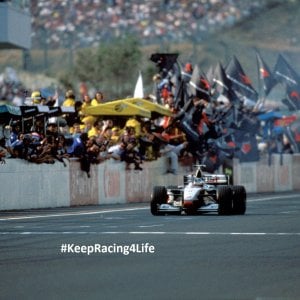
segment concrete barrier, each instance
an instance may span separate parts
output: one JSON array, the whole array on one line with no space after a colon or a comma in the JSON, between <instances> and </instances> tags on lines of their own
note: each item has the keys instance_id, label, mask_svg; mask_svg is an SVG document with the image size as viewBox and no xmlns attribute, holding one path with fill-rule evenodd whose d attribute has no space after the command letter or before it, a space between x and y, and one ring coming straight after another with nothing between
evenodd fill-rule
<instances>
[{"instance_id":1,"label":"concrete barrier","mask_svg":"<svg viewBox=\"0 0 300 300\"><path fill-rule=\"evenodd\" d=\"M69 168L57 163L53 165L40 164L40 165L30 163L24 160L14 159L7 159L5 164L0 166L0 210L26 209L35 208L70 206L69 183Z\"/></svg>"},{"instance_id":2,"label":"concrete barrier","mask_svg":"<svg viewBox=\"0 0 300 300\"><path fill-rule=\"evenodd\" d=\"M179 171L180 175L164 174L166 167L166 161L162 158L156 161L143 163L143 171L125 171L125 164L112 160L106 161L98 165L92 165L90 178L80 168L78 160L71 160L65 168L59 161L52 165L44 164L39 165L18 159L7 159L5 165L0 165L0 210L12 210L42 208L48 208L106 204L144 202L149 202L153 185L183 185L183 175L189 173L190 167L181 165ZM247 192L268 192L300 190L300 155L283 155L282 162L279 155L273 155L270 166L267 158L262 158L259 162L247 163L241 163L237 160L233 160L233 183L245 185Z\"/></svg>"}]
</instances>

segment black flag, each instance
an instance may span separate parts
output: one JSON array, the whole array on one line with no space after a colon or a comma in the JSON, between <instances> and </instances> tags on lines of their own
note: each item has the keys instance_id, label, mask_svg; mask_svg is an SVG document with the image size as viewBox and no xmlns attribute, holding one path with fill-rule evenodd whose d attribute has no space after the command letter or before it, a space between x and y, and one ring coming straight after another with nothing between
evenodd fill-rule
<instances>
[{"instance_id":1,"label":"black flag","mask_svg":"<svg viewBox=\"0 0 300 300\"><path fill-rule=\"evenodd\" d=\"M214 99L219 99L221 95L222 96L228 99L228 101L234 103L238 100L236 95L234 91L232 90L231 86L231 82L227 77L224 69L221 63L219 62L216 67L214 71L212 82L211 92Z\"/></svg>"},{"instance_id":2,"label":"black flag","mask_svg":"<svg viewBox=\"0 0 300 300\"><path fill-rule=\"evenodd\" d=\"M242 96L243 96L252 101L256 102L258 98L258 94L254 88L252 87L252 83L250 79L245 73L236 57L234 55L233 57L227 66L225 70L226 74L228 78L231 82L232 84L232 88L236 91Z\"/></svg>"},{"instance_id":3,"label":"black flag","mask_svg":"<svg viewBox=\"0 0 300 300\"><path fill-rule=\"evenodd\" d=\"M257 64L258 70L259 78L262 88L264 96L267 96L270 92L271 90L276 84L277 83L275 78L274 78L273 74L268 66L259 53L256 51Z\"/></svg>"},{"instance_id":4,"label":"black flag","mask_svg":"<svg viewBox=\"0 0 300 300\"><path fill-rule=\"evenodd\" d=\"M209 98L210 92L210 85L207 79L206 78L204 73L201 73L200 75L199 67L196 65L193 71L193 73L189 82L190 88L192 95L196 96L201 99L204 99L209 101L210 97Z\"/></svg>"},{"instance_id":5,"label":"black flag","mask_svg":"<svg viewBox=\"0 0 300 300\"><path fill-rule=\"evenodd\" d=\"M287 105L288 106L290 110L295 110L300 109L300 77L287 61L280 53L279 55L276 64L274 68L274 76L276 77L277 81L285 85L286 86L286 90L287 98L283 100L283 103Z\"/></svg>"},{"instance_id":6,"label":"black flag","mask_svg":"<svg viewBox=\"0 0 300 300\"><path fill-rule=\"evenodd\" d=\"M287 61L280 53L273 71L274 75L274 76L278 82L285 84L288 86L296 86L300 84L300 80L299 76L296 72Z\"/></svg>"},{"instance_id":7,"label":"black flag","mask_svg":"<svg viewBox=\"0 0 300 300\"><path fill-rule=\"evenodd\" d=\"M173 53L155 53L151 55L150 60L155 63L156 63L156 65L159 69L161 72L164 68L165 71L169 71L177 61L178 55L179 54Z\"/></svg>"}]
</instances>

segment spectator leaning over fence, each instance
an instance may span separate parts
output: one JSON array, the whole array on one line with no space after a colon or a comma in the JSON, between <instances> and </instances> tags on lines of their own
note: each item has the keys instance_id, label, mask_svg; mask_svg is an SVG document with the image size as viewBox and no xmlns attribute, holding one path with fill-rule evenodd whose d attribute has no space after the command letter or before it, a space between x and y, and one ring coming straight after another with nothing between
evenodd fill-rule
<instances>
[{"instance_id":1,"label":"spectator leaning over fence","mask_svg":"<svg viewBox=\"0 0 300 300\"><path fill-rule=\"evenodd\" d=\"M84 133L82 133L78 136L77 134L76 137L73 137L72 144L69 146L67 151L71 158L72 157L80 157L82 154L84 150L84 146L83 144L82 137Z\"/></svg>"},{"instance_id":2,"label":"spectator leaning over fence","mask_svg":"<svg viewBox=\"0 0 300 300\"><path fill-rule=\"evenodd\" d=\"M57 160L63 163L66 168L66 166L64 159L70 160L69 159L69 153L68 155L67 150L66 137L65 139L64 135L59 135L57 139L56 138L57 149L56 147L56 152L55 156Z\"/></svg>"},{"instance_id":3,"label":"spectator leaning over fence","mask_svg":"<svg viewBox=\"0 0 300 300\"><path fill-rule=\"evenodd\" d=\"M96 140L96 141L99 146L99 153L98 158L99 162L102 162L110 158L110 154L109 156L108 151L109 142L104 139L103 136L99 136Z\"/></svg>"},{"instance_id":4,"label":"spectator leaning over fence","mask_svg":"<svg viewBox=\"0 0 300 300\"><path fill-rule=\"evenodd\" d=\"M121 136L120 135L120 140L127 144L127 143L131 142L132 143L137 143L136 135L135 132L135 128L133 127L128 127L130 126L126 127L125 127L123 132Z\"/></svg>"},{"instance_id":5,"label":"spectator leaning over fence","mask_svg":"<svg viewBox=\"0 0 300 300\"><path fill-rule=\"evenodd\" d=\"M18 136L21 132L21 127L17 124L15 124L11 126L7 125L5 128L6 131L10 132L10 136L6 141L6 147L10 147L12 143L16 141L18 138Z\"/></svg>"},{"instance_id":6,"label":"spectator leaning over fence","mask_svg":"<svg viewBox=\"0 0 300 300\"><path fill-rule=\"evenodd\" d=\"M89 161L92 163L99 163L100 161L98 157L100 152L100 147L97 143L95 139L95 138L90 137L86 142L86 149Z\"/></svg>"},{"instance_id":7,"label":"spectator leaning over fence","mask_svg":"<svg viewBox=\"0 0 300 300\"><path fill-rule=\"evenodd\" d=\"M122 155L126 148L126 144L127 145L125 142L121 141L121 142L108 148L107 152L108 152L109 157L114 159L115 160L121 160Z\"/></svg>"},{"instance_id":8,"label":"spectator leaning over fence","mask_svg":"<svg viewBox=\"0 0 300 300\"><path fill-rule=\"evenodd\" d=\"M131 165L134 164L134 170L143 170L140 165L142 162L139 152L136 146L135 142L128 142L126 146L124 151L122 152L121 157L121 161L125 161L126 165L126 170L131 170Z\"/></svg>"},{"instance_id":9,"label":"spectator leaning over fence","mask_svg":"<svg viewBox=\"0 0 300 300\"><path fill-rule=\"evenodd\" d=\"M7 145L7 150L13 159L14 158L22 157L23 149L23 144L24 134L21 132L19 132L17 137L8 147Z\"/></svg>"},{"instance_id":10,"label":"spectator leaning over fence","mask_svg":"<svg viewBox=\"0 0 300 300\"><path fill-rule=\"evenodd\" d=\"M49 135L40 142L36 152L32 151L29 156L28 159L29 160L36 163L49 163L53 164L55 162L54 159L56 155L56 147L55 136L51 135Z\"/></svg>"},{"instance_id":11,"label":"spectator leaning over fence","mask_svg":"<svg viewBox=\"0 0 300 300\"><path fill-rule=\"evenodd\" d=\"M168 167L166 173L167 174L171 173L172 174L177 175L178 169L178 158L180 154L183 149L187 148L188 144L188 142L184 142L176 146L175 145L171 145L168 140L166 140L162 137L161 136L162 144L161 142L160 154L168 159Z\"/></svg>"}]
</instances>

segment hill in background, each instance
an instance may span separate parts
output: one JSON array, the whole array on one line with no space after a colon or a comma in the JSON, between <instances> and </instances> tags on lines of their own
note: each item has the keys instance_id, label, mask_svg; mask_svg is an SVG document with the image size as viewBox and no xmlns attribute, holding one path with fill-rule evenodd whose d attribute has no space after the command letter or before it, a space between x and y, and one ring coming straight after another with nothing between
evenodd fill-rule
<instances>
[{"instance_id":1,"label":"hill in background","mask_svg":"<svg viewBox=\"0 0 300 300\"><path fill-rule=\"evenodd\" d=\"M295 69L300 73L300 35L299 31L300 25L300 1L285 1L271 6L259 14L248 19L237 25L233 28L225 30L213 36L202 44L199 55L199 64L205 68L220 61L225 65L231 58L234 54L238 59L246 72L253 80L254 85L257 86L257 70L255 53L254 48L258 49L264 59L272 70L273 69L279 53L283 54Z\"/></svg>"}]
</instances>

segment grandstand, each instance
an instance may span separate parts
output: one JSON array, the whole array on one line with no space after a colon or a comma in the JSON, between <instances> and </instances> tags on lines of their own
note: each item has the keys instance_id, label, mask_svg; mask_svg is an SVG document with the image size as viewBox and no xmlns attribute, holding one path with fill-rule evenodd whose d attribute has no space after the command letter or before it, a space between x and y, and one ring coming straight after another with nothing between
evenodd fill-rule
<instances>
[{"instance_id":1,"label":"grandstand","mask_svg":"<svg viewBox=\"0 0 300 300\"><path fill-rule=\"evenodd\" d=\"M33 34L32 38L34 48L40 48L46 45L52 49L69 47L71 42L73 48L96 46L102 42L107 42L113 38L129 34L135 35L144 44L151 44L163 41L176 42L193 41L198 42L211 33L225 27L229 27L257 12L274 1L270 0L203 0L199 1L187 0L172 0L132 1L110 0L102 1L98 0L74 1L69 0L61 1L43 1L31 0L31 6Z\"/></svg>"}]
</instances>

